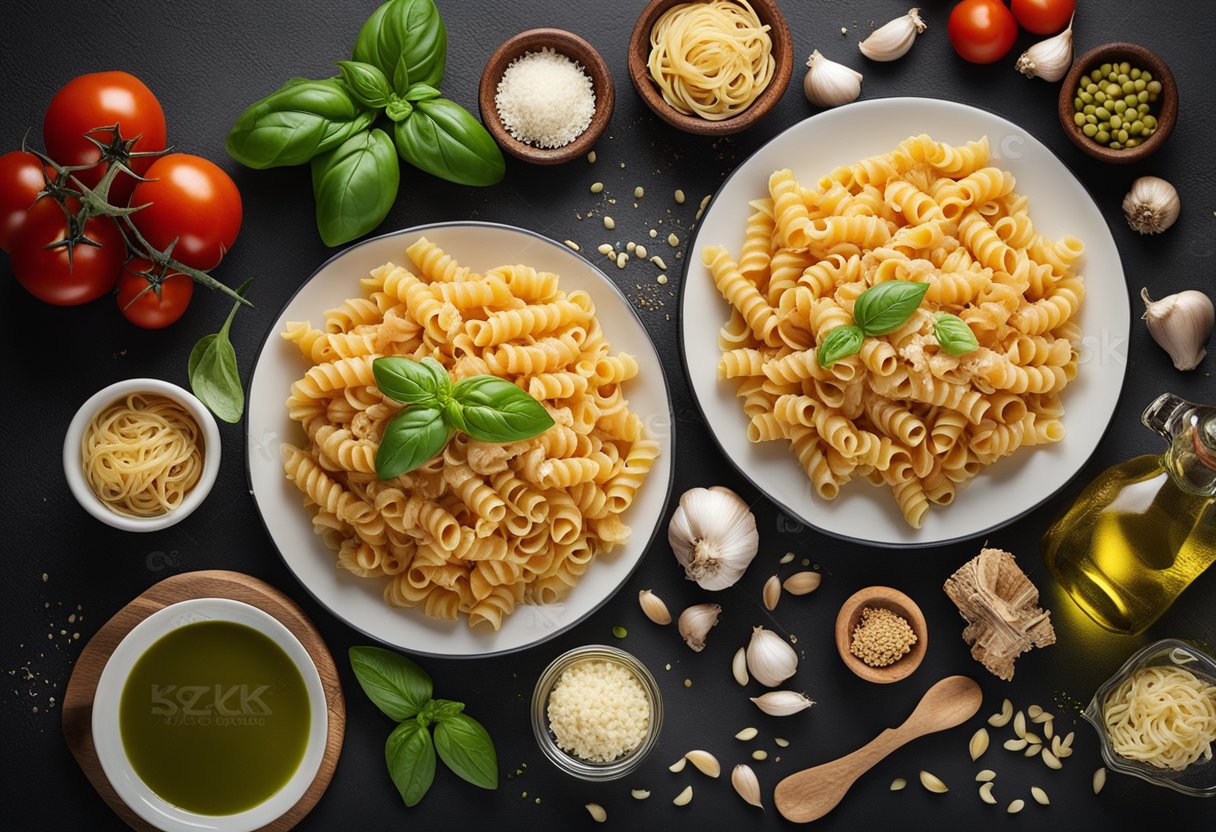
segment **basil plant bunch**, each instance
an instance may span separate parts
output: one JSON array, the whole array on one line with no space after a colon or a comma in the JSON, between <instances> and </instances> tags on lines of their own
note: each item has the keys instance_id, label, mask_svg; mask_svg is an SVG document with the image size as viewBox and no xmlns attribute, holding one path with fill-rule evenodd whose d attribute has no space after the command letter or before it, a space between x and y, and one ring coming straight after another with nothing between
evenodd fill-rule
<instances>
[{"instance_id":1,"label":"basil plant bunch","mask_svg":"<svg viewBox=\"0 0 1216 832\"><path fill-rule=\"evenodd\" d=\"M440 90L446 58L446 29L433 0L389 0L374 11L359 32L351 60L338 62L340 77L319 80L295 79L246 109L234 124L226 140L227 151L241 164L257 169L310 164L319 234L327 246L336 246L366 234L381 223L396 200L400 178L398 156L421 170L462 185L485 186L501 181L506 168L500 149L481 123L461 106L443 97Z\"/></svg>"}]
</instances>

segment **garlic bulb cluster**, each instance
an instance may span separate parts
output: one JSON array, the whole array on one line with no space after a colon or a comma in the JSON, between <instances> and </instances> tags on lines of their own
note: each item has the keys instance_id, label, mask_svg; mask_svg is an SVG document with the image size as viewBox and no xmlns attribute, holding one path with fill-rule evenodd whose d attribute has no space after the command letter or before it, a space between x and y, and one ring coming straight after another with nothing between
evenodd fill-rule
<instances>
[{"instance_id":1,"label":"garlic bulb cluster","mask_svg":"<svg viewBox=\"0 0 1216 832\"><path fill-rule=\"evenodd\" d=\"M1153 176L1143 176L1136 179L1122 203L1122 207L1130 227L1143 235L1161 233L1174 224L1180 213L1180 202L1178 194L1173 185L1166 180Z\"/></svg>"},{"instance_id":2,"label":"garlic bulb cluster","mask_svg":"<svg viewBox=\"0 0 1216 832\"><path fill-rule=\"evenodd\" d=\"M798 659L797 654L788 642L774 632L761 627L754 627L752 635L746 650L747 667L753 677L762 684L768 687L775 687L794 675L797 669Z\"/></svg>"},{"instance_id":3,"label":"garlic bulb cluster","mask_svg":"<svg viewBox=\"0 0 1216 832\"><path fill-rule=\"evenodd\" d=\"M782 690L780 691L771 691L758 697L751 697L751 701L763 712L772 716L788 716L799 712L812 706L814 702L801 693L793 691Z\"/></svg>"},{"instance_id":4,"label":"garlic bulb cluster","mask_svg":"<svg viewBox=\"0 0 1216 832\"><path fill-rule=\"evenodd\" d=\"M912 8L906 14L891 21L875 30L863 41L859 43L859 48L863 55L872 60L882 62L894 61L906 54L913 44L917 35L925 31L926 25L920 16L918 8Z\"/></svg>"},{"instance_id":5,"label":"garlic bulb cluster","mask_svg":"<svg viewBox=\"0 0 1216 832\"><path fill-rule=\"evenodd\" d=\"M842 64L825 58L818 50L814 50L807 62L808 70L804 79L804 92L809 101L819 107L829 108L851 102L858 98L861 92L862 74Z\"/></svg>"},{"instance_id":6,"label":"garlic bulb cluster","mask_svg":"<svg viewBox=\"0 0 1216 832\"><path fill-rule=\"evenodd\" d=\"M718 617L722 608L716 604L704 603L691 606L684 610L679 617L677 626L681 636L692 650L699 652L704 648L707 635L710 629L718 623Z\"/></svg>"},{"instance_id":7,"label":"garlic bulb cluster","mask_svg":"<svg viewBox=\"0 0 1216 832\"><path fill-rule=\"evenodd\" d=\"M1176 369L1184 371L1194 369L1206 355L1206 343L1212 332L1214 317L1214 308L1211 299L1204 293L1194 290L1186 290L1153 302L1146 289L1142 289L1141 295L1146 307L1143 317L1152 338L1169 353Z\"/></svg>"},{"instance_id":8,"label":"garlic bulb cluster","mask_svg":"<svg viewBox=\"0 0 1216 832\"><path fill-rule=\"evenodd\" d=\"M1067 74L1072 64L1073 45L1072 20L1063 31L1056 35L1036 43L1024 52L1015 63L1015 69L1030 78L1036 77L1049 82L1059 81Z\"/></svg>"},{"instance_id":9,"label":"garlic bulb cluster","mask_svg":"<svg viewBox=\"0 0 1216 832\"><path fill-rule=\"evenodd\" d=\"M669 525L668 539L676 558L685 569L687 577L706 590L720 590L732 586L742 575L758 551L759 537L754 516L743 499L728 488L716 486L711 488L693 488L683 494Z\"/></svg>"}]
</instances>

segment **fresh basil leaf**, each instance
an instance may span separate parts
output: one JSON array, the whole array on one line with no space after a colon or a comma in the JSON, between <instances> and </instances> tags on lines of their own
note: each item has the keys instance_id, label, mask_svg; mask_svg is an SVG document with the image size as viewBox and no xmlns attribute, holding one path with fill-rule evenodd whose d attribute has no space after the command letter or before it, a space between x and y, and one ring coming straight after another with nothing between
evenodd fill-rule
<instances>
[{"instance_id":1,"label":"fresh basil leaf","mask_svg":"<svg viewBox=\"0 0 1216 832\"><path fill-rule=\"evenodd\" d=\"M837 361L858 352L863 342L864 334L859 326L847 325L837 327L831 330L817 347L816 355L819 366L827 368Z\"/></svg>"},{"instance_id":2,"label":"fresh basil leaf","mask_svg":"<svg viewBox=\"0 0 1216 832\"><path fill-rule=\"evenodd\" d=\"M950 355L959 356L970 352L978 348L978 340L966 322L957 316L949 313L941 313L936 316L934 327L935 336L941 349Z\"/></svg>"},{"instance_id":3,"label":"fresh basil leaf","mask_svg":"<svg viewBox=\"0 0 1216 832\"><path fill-rule=\"evenodd\" d=\"M554 423L552 417L536 399L510 382L491 375L480 375L462 379L453 387L452 398L461 405L461 414L465 423L464 431L474 439L487 442L508 442L531 438L549 429Z\"/></svg>"},{"instance_id":4,"label":"fresh basil leaf","mask_svg":"<svg viewBox=\"0 0 1216 832\"><path fill-rule=\"evenodd\" d=\"M425 363L428 360L439 366L442 377L450 388L450 380L446 370L433 359L425 359L421 362L401 357L381 357L373 360L373 373L377 386L384 395L395 401L406 404L436 403L440 395L447 392L439 377L432 367Z\"/></svg>"},{"instance_id":5,"label":"fresh basil leaf","mask_svg":"<svg viewBox=\"0 0 1216 832\"><path fill-rule=\"evenodd\" d=\"M389 736L385 748L386 761L390 776L398 790L406 806L411 807L420 802L432 784L436 769L435 747L428 729L413 721L401 722Z\"/></svg>"},{"instance_id":6,"label":"fresh basil leaf","mask_svg":"<svg viewBox=\"0 0 1216 832\"><path fill-rule=\"evenodd\" d=\"M355 61L337 61L342 79L350 93L356 100L368 107L382 109L387 105L393 92L385 75L379 68L371 64Z\"/></svg>"},{"instance_id":7,"label":"fresh basil leaf","mask_svg":"<svg viewBox=\"0 0 1216 832\"><path fill-rule=\"evenodd\" d=\"M445 421L452 427L456 429L468 433L468 428L464 417L463 408L460 402L453 398L448 400L443 407L443 413Z\"/></svg>"},{"instance_id":8,"label":"fresh basil leaf","mask_svg":"<svg viewBox=\"0 0 1216 832\"><path fill-rule=\"evenodd\" d=\"M430 85L418 83L411 86L408 90L404 97L405 101L415 102L433 99L441 96L441 91Z\"/></svg>"},{"instance_id":9,"label":"fresh basil leaf","mask_svg":"<svg viewBox=\"0 0 1216 832\"><path fill-rule=\"evenodd\" d=\"M229 334L236 312L244 304L239 300L234 305L220 331L205 336L196 343L188 358L187 374L193 393L220 419L229 423L238 423L243 413L244 397L235 351L229 339ZM241 297L251 281L246 281L236 292Z\"/></svg>"},{"instance_id":10,"label":"fresh basil leaf","mask_svg":"<svg viewBox=\"0 0 1216 832\"><path fill-rule=\"evenodd\" d=\"M438 397L441 401L451 396L452 386L451 377L446 368L437 360L433 357L427 356L422 359L420 363L425 368L431 373L435 380Z\"/></svg>"},{"instance_id":11,"label":"fresh basil leaf","mask_svg":"<svg viewBox=\"0 0 1216 832\"><path fill-rule=\"evenodd\" d=\"M866 335L874 336L888 334L903 325L916 310L928 289L928 283L895 280L880 283L864 291L855 302L853 312L854 321Z\"/></svg>"},{"instance_id":12,"label":"fresh basil leaf","mask_svg":"<svg viewBox=\"0 0 1216 832\"><path fill-rule=\"evenodd\" d=\"M380 129L373 129L353 136L334 149L312 159L312 176L318 232L327 246L336 246L366 234L381 223L396 200L399 183L399 167L390 137Z\"/></svg>"},{"instance_id":13,"label":"fresh basil leaf","mask_svg":"<svg viewBox=\"0 0 1216 832\"><path fill-rule=\"evenodd\" d=\"M437 721L442 721L450 719L461 713L465 707L464 703L454 701L439 699L433 699L432 704L434 705L433 718Z\"/></svg>"},{"instance_id":14,"label":"fresh basil leaf","mask_svg":"<svg viewBox=\"0 0 1216 832\"><path fill-rule=\"evenodd\" d=\"M451 434L451 427L444 421L441 409L430 406L414 405L400 412L390 420L385 429L378 448L375 460L377 475L381 480L388 480L410 471L429 460L445 446Z\"/></svg>"},{"instance_id":15,"label":"fresh basil leaf","mask_svg":"<svg viewBox=\"0 0 1216 832\"><path fill-rule=\"evenodd\" d=\"M498 781L497 759L493 743L488 733L482 725L464 713L459 713L437 723L434 729L434 744L440 758L456 774L470 783L486 789L496 789Z\"/></svg>"},{"instance_id":16,"label":"fresh basil leaf","mask_svg":"<svg viewBox=\"0 0 1216 832\"><path fill-rule=\"evenodd\" d=\"M293 79L278 90L245 109L233 125L226 140L226 148L231 156L245 166L257 169L303 164L319 154L330 150L371 125L375 114L354 100L344 85L336 79L317 80Z\"/></svg>"},{"instance_id":17,"label":"fresh basil leaf","mask_svg":"<svg viewBox=\"0 0 1216 832\"><path fill-rule=\"evenodd\" d=\"M385 114L392 122L400 122L408 118L413 112L413 105L409 102L393 93L390 97L385 109Z\"/></svg>"},{"instance_id":18,"label":"fresh basil leaf","mask_svg":"<svg viewBox=\"0 0 1216 832\"><path fill-rule=\"evenodd\" d=\"M476 186L491 185L501 180L505 172L505 162L499 147L480 122L458 104L442 97L417 102L410 117L394 124L394 138L397 150L403 159L426 172L455 183Z\"/></svg>"},{"instance_id":19,"label":"fresh basil leaf","mask_svg":"<svg viewBox=\"0 0 1216 832\"><path fill-rule=\"evenodd\" d=\"M348 653L352 668L361 687L370 700L386 715L399 722L417 714L430 701L433 691L431 678L424 671L408 658L389 650L371 646L355 646L350 648Z\"/></svg>"},{"instance_id":20,"label":"fresh basil leaf","mask_svg":"<svg viewBox=\"0 0 1216 832\"><path fill-rule=\"evenodd\" d=\"M389 0L376 9L360 29L353 53L354 60L374 65L392 82L397 92L404 95L411 83L438 86L442 81L446 56L446 30L439 12L432 0Z\"/></svg>"}]
</instances>

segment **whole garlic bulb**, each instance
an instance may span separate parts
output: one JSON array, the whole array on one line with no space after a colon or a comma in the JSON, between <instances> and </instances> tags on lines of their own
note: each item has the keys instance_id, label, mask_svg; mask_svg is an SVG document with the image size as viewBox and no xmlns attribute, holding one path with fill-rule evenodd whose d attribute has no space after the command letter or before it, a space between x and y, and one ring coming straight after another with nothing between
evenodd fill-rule
<instances>
[{"instance_id":1,"label":"whole garlic bulb","mask_svg":"<svg viewBox=\"0 0 1216 832\"><path fill-rule=\"evenodd\" d=\"M705 590L720 590L732 586L742 575L758 551L759 537L754 516L741 498L728 488L716 486L711 488L693 488L684 493L669 525L668 539L676 558L685 569L687 577Z\"/></svg>"}]
</instances>

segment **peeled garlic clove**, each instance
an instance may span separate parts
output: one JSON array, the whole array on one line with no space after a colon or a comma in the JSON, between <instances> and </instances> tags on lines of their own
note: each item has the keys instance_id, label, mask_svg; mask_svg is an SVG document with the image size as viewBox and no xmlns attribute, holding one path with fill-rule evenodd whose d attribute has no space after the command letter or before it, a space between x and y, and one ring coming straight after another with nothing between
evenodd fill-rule
<instances>
[{"instance_id":1,"label":"peeled garlic clove","mask_svg":"<svg viewBox=\"0 0 1216 832\"><path fill-rule=\"evenodd\" d=\"M643 612L649 620L657 624L666 625L670 623L672 619L668 609L663 601L649 589L639 591L639 603Z\"/></svg>"},{"instance_id":2,"label":"peeled garlic clove","mask_svg":"<svg viewBox=\"0 0 1216 832\"><path fill-rule=\"evenodd\" d=\"M1194 290L1188 290L1153 301L1148 294L1147 289L1142 289L1141 295L1146 307L1143 317L1152 338L1168 352L1175 367L1182 371L1194 369L1206 356L1206 343L1212 331L1214 316L1213 302L1204 293Z\"/></svg>"},{"instance_id":3,"label":"peeled garlic clove","mask_svg":"<svg viewBox=\"0 0 1216 832\"><path fill-rule=\"evenodd\" d=\"M788 691L772 691L757 697L752 697L751 701L764 713L774 716L786 716L794 714L811 707L815 703L800 692Z\"/></svg>"},{"instance_id":4,"label":"peeled garlic clove","mask_svg":"<svg viewBox=\"0 0 1216 832\"><path fill-rule=\"evenodd\" d=\"M969 751L972 761L976 761L981 756L985 753L989 746L989 735L985 728L980 727L973 735L969 743Z\"/></svg>"},{"instance_id":5,"label":"peeled garlic clove","mask_svg":"<svg viewBox=\"0 0 1216 832\"><path fill-rule=\"evenodd\" d=\"M606 810L598 804L594 803L585 804L585 808L596 823L604 823L607 818Z\"/></svg>"},{"instance_id":6,"label":"peeled garlic clove","mask_svg":"<svg viewBox=\"0 0 1216 832\"><path fill-rule=\"evenodd\" d=\"M817 589L821 583L821 573L813 571L801 571L787 578L783 584L784 589L792 595L805 595Z\"/></svg>"},{"instance_id":7,"label":"peeled garlic clove","mask_svg":"<svg viewBox=\"0 0 1216 832\"><path fill-rule=\"evenodd\" d=\"M720 774L721 769L718 760L710 752L698 749L686 752L685 757L699 771L709 777L713 778L717 778Z\"/></svg>"},{"instance_id":8,"label":"peeled garlic clove","mask_svg":"<svg viewBox=\"0 0 1216 832\"><path fill-rule=\"evenodd\" d=\"M716 486L712 488L693 488L684 493L669 525L668 539L676 558L685 569L687 578L707 590L721 590L733 585L742 575L758 551L759 539L754 516L744 500L728 488Z\"/></svg>"},{"instance_id":9,"label":"peeled garlic clove","mask_svg":"<svg viewBox=\"0 0 1216 832\"><path fill-rule=\"evenodd\" d=\"M1174 186L1166 180L1153 176L1143 176L1136 179L1122 203L1122 207L1130 227L1142 235L1161 233L1174 224L1180 213L1180 199Z\"/></svg>"},{"instance_id":10,"label":"peeled garlic clove","mask_svg":"<svg viewBox=\"0 0 1216 832\"><path fill-rule=\"evenodd\" d=\"M746 662L746 647L740 647L736 652L732 660L732 674L737 683L741 686L746 686L749 680Z\"/></svg>"},{"instance_id":11,"label":"peeled garlic clove","mask_svg":"<svg viewBox=\"0 0 1216 832\"><path fill-rule=\"evenodd\" d=\"M798 655L787 642L773 631L760 627L754 627L752 635L746 650L747 666L752 676L767 687L776 687L797 672Z\"/></svg>"},{"instance_id":12,"label":"peeled garlic clove","mask_svg":"<svg viewBox=\"0 0 1216 832\"><path fill-rule=\"evenodd\" d=\"M1037 77L1049 82L1057 82L1066 75L1072 64L1073 37L1071 20L1068 27L1058 34L1034 44L1019 57L1015 64L1015 68L1027 77Z\"/></svg>"},{"instance_id":13,"label":"peeled garlic clove","mask_svg":"<svg viewBox=\"0 0 1216 832\"><path fill-rule=\"evenodd\" d=\"M926 25L920 16L918 8L911 8L908 13L885 24L874 31L863 41L859 43L859 50L869 59L881 62L893 61L901 57L909 51L917 35L926 30Z\"/></svg>"},{"instance_id":14,"label":"peeled garlic clove","mask_svg":"<svg viewBox=\"0 0 1216 832\"><path fill-rule=\"evenodd\" d=\"M938 777L927 771L921 770L919 773L919 779L923 787L930 792L939 793L945 793L949 790L945 783Z\"/></svg>"},{"instance_id":15,"label":"peeled garlic clove","mask_svg":"<svg viewBox=\"0 0 1216 832\"><path fill-rule=\"evenodd\" d=\"M688 804L691 802L693 795L693 790L691 785L684 788L672 801L675 806L683 806Z\"/></svg>"},{"instance_id":16,"label":"peeled garlic clove","mask_svg":"<svg viewBox=\"0 0 1216 832\"><path fill-rule=\"evenodd\" d=\"M762 599L765 607L770 611L774 610L778 603L782 586L779 577L773 574L766 582L763 588L762 595Z\"/></svg>"},{"instance_id":17,"label":"peeled garlic clove","mask_svg":"<svg viewBox=\"0 0 1216 832\"><path fill-rule=\"evenodd\" d=\"M837 106L856 100L861 93L862 74L842 64L825 58L818 50L814 50L807 62L808 70L804 79L804 92L809 101L818 106L826 108Z\"/></svg>"},{"instance_id":18,"label":"peeled garlic clove","mask_svg":"<svg viewBox=\"0 0 1216 832\"><path fill-rule=\"evenodd\" d=\"M690 648L699 653L705 647L705 639L710 629L717 624L721 608L718 604L705 603L688 607L681 614L678 620L678 628L681 635Z\"/></svg>"},{"instance_id":19,"label":"peeled garlic clove","mask_svg":"<svg viewBox=\"0 0 1216 832\"><path fill-rule=\"evenodd\" d=\"M737 764L732 772L731 779L732 785L743 800L749 804L763 809L758 780L752 768L745 764Z\"/></svg>"}]
</instances>

